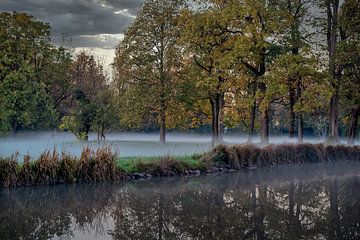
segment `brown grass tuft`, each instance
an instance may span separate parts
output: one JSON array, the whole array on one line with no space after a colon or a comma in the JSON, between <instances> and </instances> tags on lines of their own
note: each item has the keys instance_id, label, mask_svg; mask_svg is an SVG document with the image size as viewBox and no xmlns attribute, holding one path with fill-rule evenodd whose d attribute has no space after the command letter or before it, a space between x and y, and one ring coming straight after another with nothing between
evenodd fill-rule
<instances>
[{"instance_id":1,"label":"brown grass tuft","mask_svg":"<svg viewBox=\"0 0 360 240\"><path fill-rule=\"evenodd\" d=\"M3 187L15 186L17 182L18 178L17 169L17 158L18 154L15 154L9 158L0 158L0 186Z\"/></svg>"},{"instance_id":2,"label":"brown grass tuft","mask_svg":"<svg viewBox=\"0 0 360 240\"><path fill-rule=\"evenodd\" d=\"M115 154L112 153L110 148L99 149L96 151L92 151L88 148L84 148L80 158L74 157L64 153L60 156L56 151L43 153L37 160L31 161L30 156L25 156L22 164L17 161L17 155L6 159L0 159L0 187L8 187L26 185L56 184L61 183L86 182L101 181L113 181L125 178L125 175L121 169L117 167L116 162L117 158Z\"/></svg>"},{"instance_id":3,"label":"brown grass tuft","mask_svg":"<svg viewBox=\"0 0 360 240\"><path fill-rule=\"evenodd\" d=\"M262 148L252 145L244 145L226 146L222 145L217 147L209 154L208 159L213 162L221 162L230 165L232 168L237 169L252 167L260 167L273 166L281 164L304 163L311 163L327 161L342 161L347 160L360 161L360 147L356 146L354 147L350 147L342 145L334 146L326 146L319 144L302 144L298 145L288 144L282 145L270 145Z\"/></svg>"}]
</instances>

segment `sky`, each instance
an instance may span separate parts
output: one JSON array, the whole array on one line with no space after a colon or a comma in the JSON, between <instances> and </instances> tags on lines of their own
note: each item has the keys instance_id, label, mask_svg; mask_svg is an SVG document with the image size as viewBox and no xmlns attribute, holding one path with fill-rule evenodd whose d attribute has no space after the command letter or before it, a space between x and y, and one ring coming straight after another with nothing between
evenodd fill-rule
<instances>
[{"instance_id":1,"label":"sky","mask_svg":"<svg viewBox=\"0 0 360 240\"><path fill-rule=\"evenodd\" d=\"M25 12L33 16L37 19L50 24L52 29L52 40L55 45L59 46L62 42L64 35L66 40L65 45L72 48L76 51L84 50L96 56L104 65L106 71L110 72L110 65L115 55L115 47L123 37L123 31L134 19L144 0L0 0L0 11L10 11Z\"/></svg>"}]
</instances>

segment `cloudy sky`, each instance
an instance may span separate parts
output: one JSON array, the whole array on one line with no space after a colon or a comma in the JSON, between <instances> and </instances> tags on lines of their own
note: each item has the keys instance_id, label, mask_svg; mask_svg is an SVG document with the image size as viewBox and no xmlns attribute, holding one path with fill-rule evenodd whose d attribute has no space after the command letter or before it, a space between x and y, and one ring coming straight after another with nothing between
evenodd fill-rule
<instances>
[{"instance_id":1,"label":"cloudy sky","mask_svg":"<svg viewBox=\"0 0 360 240\"><path fill-rule=\"evenodd\" d=\"M111 63L114 56L114 49L123 36L123 31L134 19L138 10L141 6L144 0L0 0L0 11L10 11L25 12L42 21L50 23L52 30L52 40L57 45L61 44L63 34L68 34L66 45L77 50L83 49L90 52L98 57L106 66Z\"/></svg>"}]
</instances>

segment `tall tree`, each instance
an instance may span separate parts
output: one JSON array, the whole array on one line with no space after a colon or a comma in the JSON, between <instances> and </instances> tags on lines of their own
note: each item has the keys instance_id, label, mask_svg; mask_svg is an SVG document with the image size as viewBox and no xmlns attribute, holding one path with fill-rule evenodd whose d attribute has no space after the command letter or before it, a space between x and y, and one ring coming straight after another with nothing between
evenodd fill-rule
<instances>
[{"instance_id":1,"label":"tall tree","mask_svg":"<svg viewBox=\"0 0 360 240\"><path fill-rule=\"evenodd\" d=\"M68 113L71 102L71 98L70 100L72 90L71 77L71 68L73 61L71 51L62 47L58 48L54 48L49 51L47 59L44 59L42 65L39 69L37 76L43 84L44 83L46 92L50 97L58 114L60 119Z\"/></svg>"},{"instance_id":2,"label":"tall tree","mask_svg":"<svg viewBox=\"0 0 360 240\"><path fill-rule=\"evenodd\" d=\"M333 89L333 93L330 102L329 128L329 143L339 143L339 94L340 80L342 72L341 67L337 63L337 48L339 37L339 20L340 0L324 0L323 4L326 9L327 19L327 30L326 34L327 38L327 47L329 60L328 67L330 82Z\"/></svg>"},{"instance_id":3,"label":"tall tree","mask_svg":"<svg viewBox=\"0 0 360 240\"><path fill-rule=\"evenodd\" d=\"M283 31L282 29L288 24L288 20L281 11L277 8L276 2L259 0L253 1L243 0L245 1L233 1L234 5L230 5L229 10L233 15L233 20L230 25L230 29L236 29L239 31L237 35L238 37L235 44L235 48L232 53L239 59L239 64L243 65L253 77L252 87L254 86L256 100L253 101L251 111L250 136L249 141L253 132L256 107L259 109L261 118L261 142L265 144L269 143L270 107L270 103L265 97L267 89L267 84L264 78L268 71L268 67L279 53L278 36Z\"/></svg>"},{"instance_id":4,"label":"tall tree","mask_svg":"<svg viewBox=\"0 0 360 240\"><path fill-rule=\"evenodd\" d=\"M174 93L174 88L175 76L180 64L180 55L176 45L176 40L179 33L176 22L177 17L181 9L185 6L183 0L173 0L169 1L161 0L147 0L144 4L134 23L125 31L125 38L118 48L117 55L114 63L115 71L120 71L119 64L117 61L122 61L119 56L126 57L127 61L122 63L126 63L128 68L132 70L131 76L127 75L123 75L124 72L117 74L118 80L124 82L124 78L131 77L132 82L128 81L126 82L133 84L132 89L137 96L133 96L134 101L143 91L147 93L147 103L151 103L151 109L157 116L160 127L160 143L166 143L167 114L170 108L169 103Z\"/></svg>"},{"instance_id":5,"label":"tall tree","mask_svg":"<svg viewBox=\"0 0 360 240\"><path fill-rule=\"evenodd\" d=\"M12 130L14 132L20 129L29 128L42 128L51 126L55 122L56 116L52 100L46 91L45 84L39 76L39 73L45 62L50 61L49 54L54 48L50 42L50 25L43 23L24 13L5 13L0 13L0 129L4 131Z\"/></svg>"},{"instance_id":6,"label":"tall tree","mask_svg":"<svg viewBox=\"0 0 360 240\"><path fill-rule=\"evenodd\" d=\"M344 70L342 78L342 84L340 87L340 94L341 98L340 101L341 105L349 119L348 122L348 144L354 144L357 131L358 120L360 116L360 26L360 0L347 0L342 4L339 19L339 26L341 38L338 49L338 60L342 65Z\"/></svg>"},{"instance_id":7,"label":"tall tree","mask_svg":"<svg viewBox=\"0 0 360 240\"><path fill-rule=\"evenodd\" d=\"M278 3L280 10L284 12L287 16L289 23L284 33L283 43L285 48L286 53L292 53L288 56L294 59L301 55L309 56L309 51L306 51L309 46L308 42L309 42L311 36L309 23L311 19L309 9L312 3L312 0L283 0ZM304 121L301 113L296 114L295 110L295 106L302 94L302 89L301 76L292 73L287 79L288 93L288 101L290 114L289 135L291 138L295 136L296 117L298 121L298 142L303 142L303 129Z\"/></svg>"},{"instance_id":8,"label":"tall tree","mask_svg":"<svg viewBox=\"0 0 360 240\"><path fill-rule=\"evenodd\" d=\"M104 133L105 129L113 122L110 118L116 116L113 111L112 103L107 94L108 94L109 88L107 84L102 65L95 61L94 56L81 52L76 57L71 69L72 99L72 104L69 115L64 116L62 120L61 128L69 130L75 134L79 140L88 140L90 130L93 126L98 133L99 138L105 138Z\"/></svg>"},{"instance_id":9,"label":"tall tree","mask_svg":"<svg viewBox=\"0 0 360 240\"><path fill-rule=\"evenodd\" d=\"M227 29L229 15L224 11L227 5L225 1L201 1L197 9L189 10L183 12L181 18L181 26L182 30L181 40L188 56L193 59L193 64L198 67L199 75L195 78L196 82L197 90L203 98L209 101L211 109L212 143L215 145L223 141L224 118L225 96L229 91L231 84L231 79L230 74L232 61L226 58L229 51L233 49L234 44L231 40L232 36L232 32Z\"/></svg>"}]
</instances>

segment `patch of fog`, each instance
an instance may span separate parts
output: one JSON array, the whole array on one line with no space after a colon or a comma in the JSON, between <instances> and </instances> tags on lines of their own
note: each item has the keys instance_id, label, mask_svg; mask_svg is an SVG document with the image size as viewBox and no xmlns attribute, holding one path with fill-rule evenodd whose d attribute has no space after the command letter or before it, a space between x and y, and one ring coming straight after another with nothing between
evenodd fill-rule
<instances>
[{"instance_id":1,"label":"patch of fog","mask_svg":"<svg viewBox=\"0 0 360 240\"><path fill-rule=\"evenodd\" d=\"M110 133L106 135L106 141L99 143L96 139L96 134L91 134L88 142L82 142L77 140L74 135L70 133L52 131L54 132L25 132L10 136L0 137L0 156L9 156L17 152L20 154L20 159L27 154L33 157L37 157L46 150L51 151L55 149L59 152L64 152L76 155L79 155L84 147L89 147L95 150L100 147L109 146L122 157L131 157L160 156L171 155L178 156L204 152L211 149L211 135L207 134L201 134L169 133L167 136L167 142L164 146L158 143L159 135L155 133L148 134L142 133ZM224 141L228 144L245 144L247 141L247 136L243 135L224 135ZM296 143L296 139L291 139L286 136L270 137L271 144ZM308 137L303 140L308 143L317 143L324 142L324 139L313 137ZM260 138L254 136L254 143L260 143ZM347 143L344 138L341 143Z\"/></svg>"}]
</instances>

